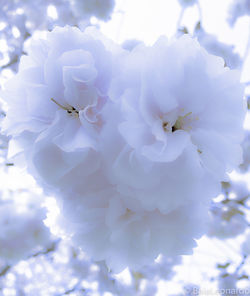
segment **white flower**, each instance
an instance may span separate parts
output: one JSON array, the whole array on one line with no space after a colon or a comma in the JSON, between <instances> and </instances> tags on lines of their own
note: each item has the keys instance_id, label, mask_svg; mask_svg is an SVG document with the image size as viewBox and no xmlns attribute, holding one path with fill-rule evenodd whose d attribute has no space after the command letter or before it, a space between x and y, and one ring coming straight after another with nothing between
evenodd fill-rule
<instances>
[{"instance_id":1,"label":"white flower","mask_svg":"<svg viewBox=\"0 0 250 296\"><path fill-rule=\"evenodd\" d=\"M115 5L115 1L113 0L72 0L73 10L78 17L80 16L83 18L94 16L102 20L107 21L110 17Z\"/></svg>"},{"instance_id":2,"label":"white flower","mask_svg":"<svg viewBox=\"0 0 250 296\"><path fill-rule=\"evenodd\" d=\"M119 191L126 195L135 196L151 210L157 207L165 212L191 200L207 200L216 195L220 181L227 178L227 173L241 162L241 150L240 143L242 139L243 131L242 127L245 111L243 99L243 87L239 82L239 73L224 67L224 63L221 58L210 55L195 41L188 36L183 36L178 40L168 44L166 39L162 38L151 48L138 47L123 59L119 74L113 81L110 94L115 104L120 105L120 115L113 125L117 125L120 132L127 145L121 141L116 143L116 150L108 143L107 151L112 151L112 160L114 164L110 173L111 182L117 183Z\"/></svg>"},{"instance_id":3,"label":"white flower","mask_svg":"<svg viewBox=\"0 0 250 296\"><path fill-rule=\"evenodd\" d=\"M168 279L172 278L175 272L173 270L173 266L181 264L182 259L183 258L179 256L173 257L165 257L161 255L155 260L154 264L148 265L136 270L136 273L143 278L148 280L149 281L155 281L160 278Z\"/></svg>"},{"instance_id":4,"label":"white flower","mask_svg":"<svg viewBox=\"0 0 250 296\"><path fill-rule=\"evenodd\" d=\"M231 203L226 205L220 204L216 204L212 206L211 210L211 214L209 223L208 236L217 237L223 239L234 237L244 232L247 227L248 223L245 216L243 212L237 208L237 204Z\"/></svg>"},{"instance_id":5,"label":"white flower","mask_svg":"<svg viewBox=\"0 0 250 296\"><path fill-rule=\"evenodd\" d=\"M206 229L207 217L207 207L197 202L180 207L171 212L164 214L158 210L150 211L145 211L141 204L116 192L113 187L106 187L100 178L98 183L95 176L86 178L83 182L86 193L79 195L74 194L74 198L69 194L61 193L63 200L61 204L62 215L58 217L57 223L66 234L71 237L75 245L80 247L95 260L99 261L105 260L108 267L115 272L119 272L128 266L129 267L136 270L142 266L150 264L161 254L168 256L174 256L184 254L190 254L193 248L196 244L193 238L199 238Z\"/></svg>"},{"instance_id":6,"label":"white flower","mask_svg":"<svg viewBox=\"0 0 250 296\"><path fill-rule=\"evenodd\" d=\"M242 61L239 55L235 52L234 51L234 46L223 43L217 40L216 36L211 34L206 33L202 28L198 29L196 29L195 34L195 35L198 39L201 45L211 54L222 57L224 59L225 63L226 66L232 69L240 68L242 64Z\"/></svg>"},{"instance_id":7,"label":"white flower","mask_svg":"<svg viewBox=\"0 0 250 296\"><path fill-rule=\"evenodd\" d=\"M43 221L46 217L45 209L32 205L27 204L21 207L17 203L10 201L2 201L0 205L0 225L1 229L0 238L0 257L8 264L12 264L18 261L26 258L39 250L47 247L50 242L50 233L48 228L44 225Z\"/></svg>"},{"instance_id":8,"label":"white flower","mask_svg":"<svg viewBox=\"0 0 250 296\"><path fill-rule=\"evenodd\" d=\"M233 201L231 202L236 201L236 203L240 203L241 204L247 201L247 200L250 195L250 193L246 182L244 181L232 181L231 179L229 183L223 183L223 190L225 193L227 197L229 194L229 196L232 200ZM231 197L230 195L231 194Z\"/></svg>"},{"instance_id":9,"label":"white flower","mask_svg":"<svg viewBox=\"0 0 250 296\"><path fill-rule=\"evenodd\" d=\"M142 74L141 85L128 85L123 93L122 104L125 120L119 127L120 131L130 146L150 160L162 163L174 161L180 156L187 146L196 146L197 154L204 166L214 172L216 167L223 174L241 161L241 150L239 145L243 135L242 125L245 113L243 101L243 87L239 82L239 73L224 67L223 60L208 54L193 40L187 36L183 36L177 41L170 44L163 38L158 41L153 48L148 51L145 69Z\"/></svg>"},{"instance_id":10,"label":"white flower","mask_svg":"<svg viewBox=\"0 0 250 296\"><path fill-rule=\"evenodd\" d=\"M98 150L98 136L103 124L100 112L106 100L111 76L111 53L106 50L102 42L87 32L83 33L76 28L67 27L63 28L58 27L49 34L47 40L43 40L33 43L28 56L22 56L19 73L7 84L7 88L3 95L9 104L8 114L4 122L4 128L6 132L14 136L14 141L23 147L31 163L42 177L50 183L57 179L62 177L89 155Z\"/></svg>"}]
</instances>

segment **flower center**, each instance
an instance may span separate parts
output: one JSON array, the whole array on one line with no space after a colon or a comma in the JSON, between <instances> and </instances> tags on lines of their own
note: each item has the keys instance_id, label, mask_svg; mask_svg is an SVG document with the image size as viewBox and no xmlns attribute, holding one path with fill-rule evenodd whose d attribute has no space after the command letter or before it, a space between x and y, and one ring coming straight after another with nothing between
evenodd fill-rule
<instances>
[{"instance_id":1,"label":"flower center","mask_svg":"<svg viewBox=\"0 0 250 296\"><path fill-rule=\"evenodd\" d=\"M61 108L66 111L68 111L66 112L70 115L76 116L74 117L79 117L79 111L72 106L70 106L66 107L62 105L52 98L51 99L52 101Z\"/></svg>"},{"instance_id":2,"label":"flower center","mask_svg":"<svg viewBox=\"0 0 250 296\"><path fill-rule=\"evenodd\" d=\"M192 115L192 112L190 112L182 116L180 114L174 124L170 122L163 120L162 125L163 130L166 132L174 132L178 130L184 130L189 131L191 128L190 123L191 123L193 119L191 115Z\"/></svg>"}]
</instances>

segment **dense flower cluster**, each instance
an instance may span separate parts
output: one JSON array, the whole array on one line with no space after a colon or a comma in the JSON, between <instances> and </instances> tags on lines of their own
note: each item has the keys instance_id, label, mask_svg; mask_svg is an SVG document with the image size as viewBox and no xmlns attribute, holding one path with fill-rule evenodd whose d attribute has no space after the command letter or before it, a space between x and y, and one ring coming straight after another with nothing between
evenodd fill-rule
<instances>
[{"instance_id":1,"label":"dense flower cluster","mask_svg":"<svg viewBox=\"0 0 250 296\"><path fill-rule=\"evenodd\" d=\"M242 159L240 143L242 139L245 108L243 100L243 88L239 81L239 73L225 68L223 59L209 54L194 40L187 35L171 42L162 36L151 48L140 44L131 51L125 50L89 27L83 34L79 29L70 27L57 28L47 35L47 40L34 41L27 56L21 58L19 72L7 85L3 96L10 106L3 127L4 131L13 137L10 146L10 153L16 157L24 155L29 170L45 190L56 195L61 211L57 221L64 231L71 237L73 242L98 261L105 260L108 266L117 272L128 266L136 269L151 262L160 254L172 256L190 253L195 244L195 240L205 232L209 202L220 191L220 182L227 179L227 173L240 163Z\"/></svg>"},{"instance_id":2,"label":"dense flower cluster","mask_svg":"<svg viewBox=\"0 0 250 296\"><path fill-rule=\"evenodd\" d=\"M13 290L18 292L20 295L33 296L77 295L108 295L106 294L123 296L134 295L148 296L154 295L157 290L157 284L161 278L168 280L174 273L172 269L174 264L179 263L177 258L172 258L168 260L161 257L159 261L152 265L132 274L126 269L123 273L116 275L109 271L103 262L93 263L88 256L78 249L73 247L68 240L60 240L51 245L52 246L38 255L32 256L27 260L19 262L17 265L10 269L8 276L4 279L0 277L0 287L4 287L4 295L13 294ZM149 287L155 291L150 294ZM29 282L32 274L32 284Z\"/></svg>"}]
</instances>

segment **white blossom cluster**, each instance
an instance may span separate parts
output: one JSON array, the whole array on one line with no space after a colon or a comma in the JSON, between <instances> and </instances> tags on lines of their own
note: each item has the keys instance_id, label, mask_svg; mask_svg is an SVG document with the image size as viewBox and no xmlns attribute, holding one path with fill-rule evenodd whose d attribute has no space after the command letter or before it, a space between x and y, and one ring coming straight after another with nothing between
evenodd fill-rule
<instances>
[{"instance_id":1,"label":"white blossom cluster","mask_svg":"<svg viewBox=\"0 0 250 296\"><path fill-rule=\"evenodd\" d=\"M19 56L23 54L24 48L24 43L32 34L38 30L52 30L55 25L59 25L62 26L66 24L78 26L83 28L90 23L90 19L93 15L100 20L104 21L108 21L111 17L115 4L115 0L35 0L15 0L17 1L1 0L0 23L0 35L1 39L0 54L0 67L6 68L11 67L15 71L19 60Z\"/></svg>"},{"instance_id":2,"label":"white blossom cluster","mask_svg":"<svg viewBox=\"0 0 250 296\"><path fill-rule=\"evenodd\" d=\"M209 225L208 235L212 237L216 237L222 239L233 237L237 236L245 231L249 224L245 216L244 212L240 210L234 202L229 202L225 205L220 203L216 204L211 208L211 212L212 216Z\"/></svg>"},{"instance_id":3,"label":"white blossom cluster","mask_svg":"<svg viewBox=\"0 0 250 296\"><path fill-rule=\"evenodd\" d=\"M30 195L29 193L19 192L18 199L5 198L1 195L0 210L0 226L1 230L0 237L0 263L1 269L6 265L16 264L20 260L24 260L35 253L48 246L51 242L51 237L49 228L44 225L43 221L46 217L46 212L45 208L41 207L41 196Z\"/></svg>"},{"instance_id":4,"label":"white blossom cluster","mask_svg":"<svg viewBox=\"0 0 250 296\"><path fill-rule=\"evenodd\" d=\"M209 226L207 234L212 237L216 237L221 239L225 239L236 236L243 233L248 227L250 222L246 210L246 206L248 202L250 195L249 191L245 182L231 182L229 183L224 183L223 186L224 199L220 202L214 202L211 207L210 211L211 211Z\"/></svg>"},{"instance_id":5,"label":"white blossom cluster","mask_svg":"<svg viewBox=\"0 0 250 296\"><path fill-rule=\"evenodd\" d=\"M224 66L224 59L209 54L193 39L187 35L170 42L163 36L151 47L140 44L131 51L126 50L108 40L97 31L87 28L83 34L79 29L67 26L63 28L58 27L48 34L46 39L33 42L27 56L22 56L18 74L8 82L2 95L9 106L3 129L7 135L11 135L10 154L17 161L24 157L29 171L46 191L55 194L61 210L57 222L75 244L97 261L105 260L108 267L117 272L128 266L136 270L142 266L151 263L160 254L171 256L189 254L195 245L195 240L204 233L208 217L209 202L220 192L220 182L228 179L227 174L242 161L241 143L243 136L243 122L245 111L243 96L244 88L239 82L239 73Z\"/></svg>"},{"instance_id":6,"label":"white blossom cluster","mask_svg":"<svg viewBox=\"0 0 250 296\"><path fill-rule=\"evenodd\" d=\"M202 28L200 22L196 27L195 33L194 36L198 38L198 40L203 47L211 54L222 57L224 59L226 66L232 69L239 69L242 65L242 60L238 53L234 51L234 47L233 45L229 45L219 41L216 36L208 33Z\"/></svg>"},{"instance_id":7,"label":"white blossom cluster","mask_svg":"<svg viewBox=\"0 0 250 296\"><path fill-rule=\"evenodd\" d=\"M231 26L234 26L238 18L246 15L250 15L250 1L248 0L233 0L229 9L229 12L228 21Z\"/></svg>"},{"instance_id":8,"label":"white blossom cluster","mask_svg":"<svg viewBox=\"0 0 250 296\"><path fill-rule=\"evenodd\" d=\"M88 296L97 295L119 295L123 296L134 295L139 295L143 296L150 295L154 295L157 290L157 282L162 278L166 280L173 275L172 266L178 262L175 258L168 260L161 258L160 262L156 263L142 271L142 273L134 272L133 275L127 270L122 274L116 275L109 271L103 262L93 263L88 256L77 249L71 246L67 240L58 240L46 250L31 256L28 260L20 262L9 269L5 277L0 279L0 292L3 296L13 294L29 296L34 296L75 295L90 295ZM149 294L148 286L154 287L154 292Z\"/></svg>"},{"instance_id":9,"label":"white blossom cluster","mask_svg":"<svg viewBox=\"0 0 250 296\"><path fill-rule=\"evenodd\" d=\"M225 63L225 66L229 67L231 69L239 69L242 67L243 61L242 57L239 55L235 49L234 45L230 45L222 42L218 40L217 36L209 33L207 32L206 31L201 23L201 21L198 21L194 29L193 36L193 37L197 39L202 47L204 47L210 54L218 56L224 59ZM180 27L177 32L176 35L178 37L188 33L188 29L185 27Z\"/></svg>"}]
</instances>

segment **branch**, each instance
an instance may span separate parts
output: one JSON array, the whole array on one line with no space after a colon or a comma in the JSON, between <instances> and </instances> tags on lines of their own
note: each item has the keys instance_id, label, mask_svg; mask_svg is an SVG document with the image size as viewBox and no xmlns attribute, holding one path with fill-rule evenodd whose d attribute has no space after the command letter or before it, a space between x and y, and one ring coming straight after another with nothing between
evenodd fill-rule
<instances>
[{"instance_id":1,"label":"branch","mask_svg":"<svg viewBox=\"0 0 250 296\"><path fill-rule=\"evenodd\" d=\"M69 295L74 292L76 291L83 292L83 293L87 291L83 288L78 289L79 285L80 285L80 281L72 288L67 290L63 293L62 294L58 294L55 296L60 296Z\"/></svg>"},{"instance_id":2,"label":"branch","mask_svg":"<svg viewBox=\"0 0 250 296\"><path fill-rule=\"evenodd\" d=\"M1 71L4 69L9 68L11 66L15 64L19 61L19 56L17 55L15 55L11 61L10 59L10 62L0 67Z\"/></svg>"},{"instance_id":3,"label":"branch","mask_svg":"<svg viewBox=\"0 0 250 296\"><path fill-rule=\"evenodd\" d=\"M0 277L5 276L7 274L11 267L10 265L6 265L0 273Z\"/></svg>"},{"instance_id":4,"label":"branch","mask_svg":"<svg viewBox=\"0 0 250 296\"><path fill-rule=\"evenodd\" d=\"M61 240L62 239L57 239L59 240L54 241L49 248L48 248L44 250L42 250L34 254L29 256L28 258L30 258L37 257L41 255L45 255L50 253L56 250L56 249L58 245Z\"/></svg>"}]
</instances>

